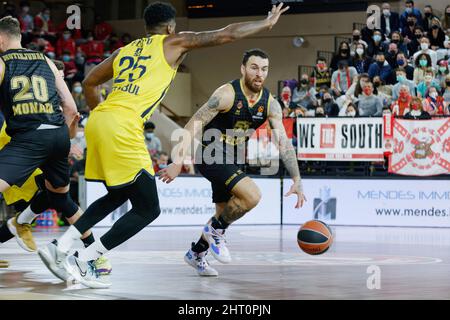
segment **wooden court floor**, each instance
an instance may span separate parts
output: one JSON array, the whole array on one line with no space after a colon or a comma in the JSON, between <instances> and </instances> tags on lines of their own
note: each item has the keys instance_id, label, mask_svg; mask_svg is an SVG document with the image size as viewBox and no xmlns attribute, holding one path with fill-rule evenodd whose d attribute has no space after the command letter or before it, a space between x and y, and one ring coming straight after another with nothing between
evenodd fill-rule
<instances>
[{"instance_id":1,"label":"wooden court floor","mask_svg":"<svg viewBox=\"0 0 450 320\"><path fill-rule=\"evenodd\" d=\"M108 254L113 266L111 277L112 288L100 290L87 289L79 284L67 284L56 279L44 266L36 254L25 252L12 240L0 247L0 259L10 260L9 269L0 269L0 299L38 299L42 300L69 299L96 299L195 300L222 299L244 300L334 299L450 299L450 229L440 228L333 227L335 238L332 248L325 254L318 256L310 256L300 251L296 243L297 226L232 226L226 235L233 259L232 263L223 266L210 257L210 262L220 273L218 278L201 278L182 259L191 241L197 240L202 227L150 227ZM62 233L59 231L35 231L38 246L42 246ZM98 228L93 231L97 237L108 229Z\"/></svg>"}]
</instances>

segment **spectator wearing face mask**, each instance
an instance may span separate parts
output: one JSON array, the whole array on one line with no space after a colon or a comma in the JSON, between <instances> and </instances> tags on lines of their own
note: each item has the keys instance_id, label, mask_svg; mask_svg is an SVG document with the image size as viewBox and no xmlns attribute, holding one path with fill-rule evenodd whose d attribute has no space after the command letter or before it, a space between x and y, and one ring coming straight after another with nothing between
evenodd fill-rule
<instances>
[{"instance_id":1,"label":"spectator wearing face mask","mask_svg":"<svg viewBox=\"0 0 450 320\"><path fill-rule=\"evenodd\" d=\"M414 33L413 38L405 38L405 42L407 45L409 56L412 55L418 51L421 50L420 44L420 40L424 35L423 27L422 29L420 26L416 26L413 31Z\"/></svg>"},{"instance_id":2,"label":"spectator wearing face mask","mask_svg":"<svg viewBox=\"0 0 450 320\"><path fill-rule=\"evenodd\" d=\"M84 55L86 58L86 64L99 64L103 60L104 52L104 45L101 41L94 40L93 34L90 30L87 35L87 39L86 43L81 46L81 50L83 51Z\"/></svg>"},{"instance_id":3,"label":"spectator wearing face mask","mask_svg":"<svg viewBox=\"0 0 450 320\"><path fill-rule=\"evenodd\" d=\"M21 1L20 5L21 11L19 15L19 19L21 26L21 30L22 34L26 34L32 32L34 28L34 18L29 14L30 8L29 2L27 1Z\"/></svg>"},{"instance_id":4,"label":"spectator wearing face mask","mask_svg":"<svg viewBox=\"0 0 450 320\"><path fill-rule=\"evenodd\" d=\"M389 84L393 83L392 74L393 76L393 70L392 68L386 60L385 57L384 53L378 53L376 57L376 62L375 62L370 65L368 73L370 78L372 79L376 76L379 76L383 82Z\"/></svg>"},{"instance_id":5,"label":"spectator wearing face mask","mask_svg":"<svg viewBox=\"0 0 450 320\"><path fill-rule=\"evenodd\" d=\"M333 73L331 81L331 88L336 96L338 97L345 94L352 84L354 76L357 76L357 70L353 67L349 67L347 61L343 60L338 63L338 70Z\"/></svg>"},{"instance_id":6,"label":"spectator wearing face mask","mask_svg":"<svg viewBox=\"0 0 450 320\"><path fill-rule=\"evenodd\" d=\"M447 75L444 87L442 97L443 95L445 106L445 110L447 115L450 114L450 108L449 110L450 104L450 75Z\"/></svg>"},{"instance_id":7,"label":"spectator wearing face mask","mask_svg":"<svg viewBox=\"0 0 450 320\"><path fill-rule=\"evenodd\" d=\"M73 59L75 57L76 51L76 45L74 39L72 39L71 33L69 30L65 30L63 34L59 37L56 46L56 53L59 58L63 55L63 52L68 51L70 56Z\"/></svg>"},{"instance_id":8,"label":"spectator wearing face mask","mask_svg":"<svg viewBox=\"0 0 450 320\"><path fill-rule=\"evenodd\" d=\"M319 91L322 86L325 86L330 87L331 83L331 74L329 69L328 68L327 64L326 59L322 57L318 57L316 61L316 65L311 75L311 77L313 80L316 91Z\"/></svg>"},{"instance_id":9,"label":"spectator wearing face mask","mask_svg":"<svg viewBox=\"0 0 450 320\"><path fill-rule=\"evenodd\" d=\"M169 160L169 156L166 152L162 151L160 151L156 157L157 159L156 163L154 165L154 169L155 173L159 172L159 171L168 167Z\"/></svg>"},{"instance_id":10,"label":"spectator wearing face mask","mask_svg":"<svg viewBox=\"0 0 450 320\"><path fill-rule=\"evenodd\" d=\"M368 72L369 66L373 63L373 59L372 58L367 56L366 53L366 47L362 44L358 44L355 50L356 50L355 54L353 58L353 65L359 74L366 73Z\"/></svg>"},{"instance_id":11,"label":"spectator wearing face mask","mask_svg":"<svg viewBox=\"0 0 450 320\"><path fill-rule=\"evenodd\" d=\"M403 31L407 26L407 19L410 14L414 15L417 20L417 24L421 26L423 25L422 20L422 16L421 11L414 6L414 1L410 0L406 0L408 1L405 1L405 9L403 13L401 14L400 19L400 27Z\"/></svg>"},{"instance_id":12,"label":"spectator wearing face mask","mask_svg":"<svg viewBox=\"0 0 450 320\"><path fill-rule=\"evenodd\" d=\"M417 52L413 55L413 59L414 61L420 56L424 54L428 54L431 59L431 66L434 70L435 69L437 65L437 54L435 50L430 49L430 40L426 37L422 37L420 40L420 46L421 50Z\"/></svg>"},{"instance_id":13,"label":"spectator wearing face mask","mask_svg":"<svg viewBox=\"0 0 450 320\"><path fill-rule=\"evenodd\" d=\"M340 43L338 51L333 57L330 64L330 68L334 71L338 69L338 65L339 61L343 61L343 60L347 61L347 65L351 66L352 64L352 58L350 54L350 48L349 44L345 41L344 41Z\"/></svg>"},{"instance_id":14,"label":"spectator wearing face mask","mask_svg":"<svg viewBox=\"0 0 450 320\"><path fill-rule=\"evenodd\" d=\"M405 115L410 109L410 104L412 100L412 98L411 94L407 85L401 85L400 87L399 96L397 100L393 102L391 106L392 114L395 116L399 116L401 117Z\"/></svg>"},{"instance_id":15,"label":"spectator wearing face mask","mask_svg":"<svg viewBox=\"0 0 450 320\"><path fill-rule=\"evenodd\" d=\"M401 52L399 52L396 57L396 68L403 68L406 74L406 78L409 80L413 80L414 76L414 67L409 65L405 54Z\"/></svg>"},{"instance_id":16,"label":"spectator wearing face mask","mask_svg":"<svg viewBox=\"0 0 450 320\"><path fill-rule=\"evenodd\" d=\"M89 109L84 95L82 86L80 82L76 82L73 84L72 93L72 97L74 98L77 108L78 112L85 115L89 113Z\"/></svg>"},{"instance_id":17,"label":"spectator wearing face mask","mask_svg":"<svg viewBox=\"0 0 450 320\"><path fill-rule=\"evenodd\" d=\"M160 139L154 134L155 126L152 122L146 122L144 126L144 129L145 141L150 154L153 155L157 153L162 151L162 148Z\"/></svg>"},{"instance_id":18,"label":"spectator wearing face mask","mask_svg":"<svg viewBox=\"0 0 450 320\"><path fill-rule=\"evenodd\" d=\"M430 69L425 72L424 81L418 84L416 89L417 91L417 96L421 98L425 97L425 95L429 88L433 86L440 90L440 88L439 84L434 78L434 73L432 69Z\"/></svg>"},{"instance_id":19,"label":"spectator wearing face mask","mask_svg":"<svg viewBox=\"0 0 450 320\"><path fill-rule=\"evenodd\" d=\"M70 83L72 79L73 79L77 72L78 71L74 61L71 57L70 52L71 51L65 50L62 55L62 60L64 64L65 68L65 76L66 80Z\"/></svg>"},{"instance_id":20,"label":"spectator wearing face mask","mask_svg":"<svg viewBox=\"0 0 450 320\"><path fill-rule=\"evenodd\" d=\"M424 31L428 33L428 35L432 28L431 27L433 23L433 19L440 19L433 13L433 9L431 5L426 5L424 8L423 24L422 24Z\"/></svg>"},{"instance_id":21,"label":"spectator wearing face mask","mask_svg":"<svg viewBox=\"0 0 450 320\"><path fill-rule=\"evenodd\" d=\"M338 116L339 112L339 107L334 101L332 96L329 92L325 92L319 102L319 105L323 108L325 116ZM317 114L317 110L316 108L316 112Z\"/></svg>"},{"instance_id":22,"label":"spectator wearing face mask","mask_svg":"<svg viewBox=\"0 0 450 320\"><path fill-rule=\"evenodd\" d=\"M385 2L382 5L381 28L382 32L385 36L389 36L392 32L397 31L399 31L400 27L399 14L396 12L391 11L391 9L390 4Z\"/></svg>"},{"instance_id":23,"label":"spectator wearing face mask","mask_svg":"<svg viewBox=\"0 0 450 320\"><path fill-rule=\"evenodd\" d=\"M439 83L440 87L445 87L445 83L446 79L450 72L449 69L449 62L444 59L438 61L438 70L436 76L436 81Z\"/></svg>"},{"instance_id":24,"label":"spectator wearing face mask","mask_svg":"<svg viewBox=\"0 0 450 320\"><path fill-rule=\"evenodd\" d=\"M438 91L435 87L430 87L427 91L425 95L425 99L423 101L423 110L427 112L432 116L437 115L444 115L444 99L441 95L440 97Z\"/></svg>"},{"instance_id":25,"label":"spectator wearing face mask","mask_svg":"<svg viewBox=\"0 0 450 320\"><path fill-rule=\"evenodd\" d=\"M405 39L409 39L410 40L413 38L416 27L420 26L417 23L417 19L413 14L409 14L407 18L407 23L406 21L407 26L406 27L401 29L401 34Z\"/></svg>"},{"instance_id":26,"label":"spectator wearing face mask","mask_svg":"<svg viewBox=\"0 0 450 320\"><path fill-rule=\"evenodd\" d=\"M315 87L311 86L309 76L306 74L302 74L298 87L295 88L293 93L292 100L294 103L307 109L314 108L317 104L316 94Z\"/></svg>"},{"instance_id":27,"label":"spectator wearing face mask","mask_svg":"<svg viewBox=\"0 0 450 320\"><path fill-rule=\"evenodd\" d=\"M340 116L353 117L358 117L359 115L358 109L356 105L353 102L349 101L344 105L345 111L345 113Z\"/></svg>"},{"instance_id":28,"label":"spectator wearing face mask","mask_svg":"<svg viewBox=\"0 0 450 320\"><path fill-rule=\"evenodd\" d=\"M396 66L396 57L399 52L397 44L393 43L389 43L386 48L385 57L386 60L392 68L395 68Z\"/></svg>"},{"instance_id":29,"label":"spectator wearing face mask","mask_svg":"<svg viewBox=\"0 0 450 320\"><path fill-rule=\"evenodd\" d=\"M414 83L417 85L424 80L425 72L432 70L431 65L431 59L429 55L427 54L419 54L415 60L415 67L413 79Z\"/></svg>"},{"instance_id":30,"label":"spectator wearing face mask","mask_svg":"<svg viewBox=\"0 0 450 320\"><path fill-rule=\"evenodd\" d=\"M354 57L356 54L356 48L358 45L359 44L364 45L362 46L366 47L369 45L361 38L361 34L360 30L354 28L352 36L352 41L350 47L350 52L352 57Z\"/></svg>"},{"instance_id":31,"label":"spectator wearing face mask","mask_svg":"<svg viewBox=\"0 0 450 320\"><path fill-rule=\"evenodd\" d=\"M384 37L382 33L381 30L377 29L373 32L372 41L369 42L367 50L367 55L371 57L374 57L379 53L385 52L384 51L383 45Z\"/></svg>"},{"instance_id":32,"label":"spectator wearing face mask","mask_svg":"<svg viewBox=\"0 0 450 320\"><path fill-rule=\"evenodd\" d=\"M295 104L292 100L292 94L291 90L289 86L284 86L281 93L280 101L280 105L281 105L283 109L285 109L289 110L295 108L296 105Z\"/></svg>"},{"instance_id":33,"label":"spectator wearing face mask","mask_svg":"<svg viewBox=\"0 0 450 320\"><path fill-rule=\"evenodd\" d=\"M405 54L406 55L408 54L408 50L407 46L404 42L404 40L400 33L401 32L395 31L391 34L391 38L386 40L383 44L385 48L385 52L388 52L389 50L389 44L394 44L397 46L398 52L401 52Z\"/></svg>"},{"instance_id":34,"label":"spectator wearing face mask","mask_svg":"<svg viewBox=\"0 0 450 320\"><path fill-rule=\"evenodd\" d=\"M35 29L38 34L42 36L50 37L49 41L50 40L54 40L54 37L56 33L56 29L54 24L52 20L51 19L51 13L50 8L46 7L43 10L37 14L34 19L34 23Z\"/></svg>"},{"instance_id":35,"label":"spectator wearing face mask","mask_svg":"<svg viewBox=\"0 0 450 320\"><path fill-rule=\"evenodd\" d=\"M430 40L430 46L432 50L436 51L440 49L444 49L445 34L441 26L441 24L438 18L433 18L431 21L430 29L428 32L428 36Z\"/></svg>"},{"instance_id":36,"label":"spectator wearing face mask","mask_svg":"<svg viewBox=\"0 0 450 320\"><path fill-rule=\"evenodd\" d=\"M95 17L95 21L94 34L95 39L102 42L108 40L108 39L112 32L112 26L106 22L104 20L101 16L97 14Z\"/></svg>"},{"instance_id":37,"label":"spectator wearing face mask","mask_svg":"<svg viewBox=\"0 0 450 320\"><path fill-rule=\"evenodd\" d=\"M369 82L364 86L363 90L363 94L359 96L357 104L358 106L360 116L381 116L382 112L383 105L379 98L373 95L373 84Z\"/></svg>"},{"instance_id":38,"label":"spectator wearing face mask","mask_svg":"<svg viewBox=\"0 0 450 320\"><path fill-rule=\"evenodd\" d=\"M426 120L431 119L431 115L427 112L423 110L421 99L417 97L414 97L411 102L411 108L409 112L405 114L404 118L407 119L422 120Z\"/></svg>"},{"instance_id":39,"label":"spectator wearing face mask","mask_svg":"<svg viewBox=\"0 0 450 320\"><path fill-rule=\"evenodd\" d=\"M396 73L396 77L397 83L393 86L392 91L392 96L395 101L399 98L400 90L401 86L406 86L409 88L409 92L414 96L415 96L416 86L414 82L406 78L406 73L405 69L401 68L397 68L395 71Z\"/></svg>"}]
</instances>

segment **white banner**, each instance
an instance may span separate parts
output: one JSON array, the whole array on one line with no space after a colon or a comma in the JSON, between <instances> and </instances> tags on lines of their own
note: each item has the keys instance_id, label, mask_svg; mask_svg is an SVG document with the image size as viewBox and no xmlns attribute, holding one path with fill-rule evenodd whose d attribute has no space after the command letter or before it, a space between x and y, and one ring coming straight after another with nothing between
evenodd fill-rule
<instances>
[{"instance_id":1,"label":"white banner","mask_svg":"<svg viewBox=\"0 0 450 320\"><path fill-rule=\"evenodd\" d=\"M160 203L161 213L159 217L151 225L181 226L184 225L204 225L215 213L215 205L212 201L212 194L211 185L209 181L202 177L179 177L169 184L162 183L157 179L158 194ZM256 208L235 223L236 225L261 224L281 224L281 216L280 179L271 179L255 178L254 180L260 189L262 194L262 199ZM88 205L107 193L103 183L92 182L87 182L86 191ZM128 202L100 222L97 226L110 226L131 208L131 204Z\"/></svg>"},{"instance_id":2,"label":"white banner","mask_svg":"<svg viewBox=\"0 0 450 320\"><path fill-rule=\"evenodd\" d=\"M393 152L389 162L389 172L403 175L424 176L430 176L450 173L450 118L441 118L443 119L423 120L409 120L395 119L394 126Z\"/></svg>"},{"instance_id":3,"label":"white banner","mask_svg":"<svg viewBox=\"0 0 450 320\"><path fill-rule=\"evenodd\" d=\"M299 225L309 220L319 219L331 225L391 226L438 227L450 227L450 184L448 180L417 180L369 179L365 180L359 179L304 179L303 182L307 201L302 209L294 209L296 197L283 198L283 224L294 224ZM287 178L284 182L284 192L288 191L292 183Z\"/></svg>"},{"instance_id":4,"label":"white banner","mask_svg":"<svg viewBox=\"0 0 450 320\"><path fill-rule=\"evenodd\" d=\"M298 160L339 161L383 161L383 153L384 149L383 140L383 118L297 118L297 144Z\"/></svg>"}]
</instances>

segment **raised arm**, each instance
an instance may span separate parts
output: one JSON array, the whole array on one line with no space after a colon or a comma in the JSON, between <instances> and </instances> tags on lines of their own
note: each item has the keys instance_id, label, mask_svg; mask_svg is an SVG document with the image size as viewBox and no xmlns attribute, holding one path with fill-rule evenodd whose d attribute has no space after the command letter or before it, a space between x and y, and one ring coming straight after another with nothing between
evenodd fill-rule
<instances>
[{"instance_id":1,"label":"raised arm","mask_svg":"<svg viewBox=\"0 0 450 320\"><path fill-rule=\"evenodd\" d=\"M294 183L289 191L285 196L288 196L292 194L297 194L298 200L295 207L298 208L302 207L304 202L306 199L303 193L303 188L296 153L291 141L288 139L282 120L282 110L278 101L272 98L271 100L268 118L271 127L276 141L279 147L279 153L282 160Z\"/></svg>"},{"instance_id":2,"label":"raised arm","mask_svg":"<svg viewBox=\"0 0 450 320\"><path fill-rule=\"evenodd\" d=\"M100 103L100 93L97 87L113 78L114 73L113 66L114 60L117 56L121 49L117 49L113 54L91 70L82 83L85 96L88 107L92 110Z\"/></svg>"},{"instance_id":3,"label":"raised arm","mask_svg":"<svg viewBox=\"0 0 450 320\"><path fill-rule=\"evenodd\" d=\"M171 66L177 66L180 62L183 56L189 51L194 49L215 46L237 41L237 40L251 36L263 31L270 30L278 21L281 15L289 9L289 7L283 8L283 3L281 3L277 6L274 5L269 13L267 18L263 20L231 24L221 29L217 30L201 32L183 32L169 36L165 39L164 48L166 59Z\"/></svg>"},{"instance_id":4,"label":"raised arm","mask_svg":"<svg viewBox=\"0 0 450 320\"><path fill-rule=\"evenodd\" d=\"M204 127L220 112L228 111L232 106L234 99L234 91L230 84L226 84L217 89L209 99L193 116L185 126L183 136L182 142L175 146L172 152L172 159L173 163L167 168L160 171L160 178L165 182L169 183L175 179L179 174L181 170L183 161L187 158L189 151L195 139L200 139Z\"/></svg>"}]
</instances>

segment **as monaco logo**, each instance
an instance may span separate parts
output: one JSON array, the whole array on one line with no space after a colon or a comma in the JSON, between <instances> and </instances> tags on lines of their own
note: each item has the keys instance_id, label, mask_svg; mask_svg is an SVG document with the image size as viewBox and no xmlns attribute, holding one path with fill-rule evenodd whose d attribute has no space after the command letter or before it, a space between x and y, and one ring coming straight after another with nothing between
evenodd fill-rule
<instances>
[{"instance_id":1,"label":"as monaco logo","mask_svg":"<svg viewBox=\"0 0 450 320\"><path fill-rule=\"evenodd\" d=\"M414 121L396 120L394 124L394 138L393 155L391 158L390 171L398 174L419 175L432 175L450 173L450 119L438 119L436 120L426 121L420 120Z\"/></svg>"}]
</instances>

